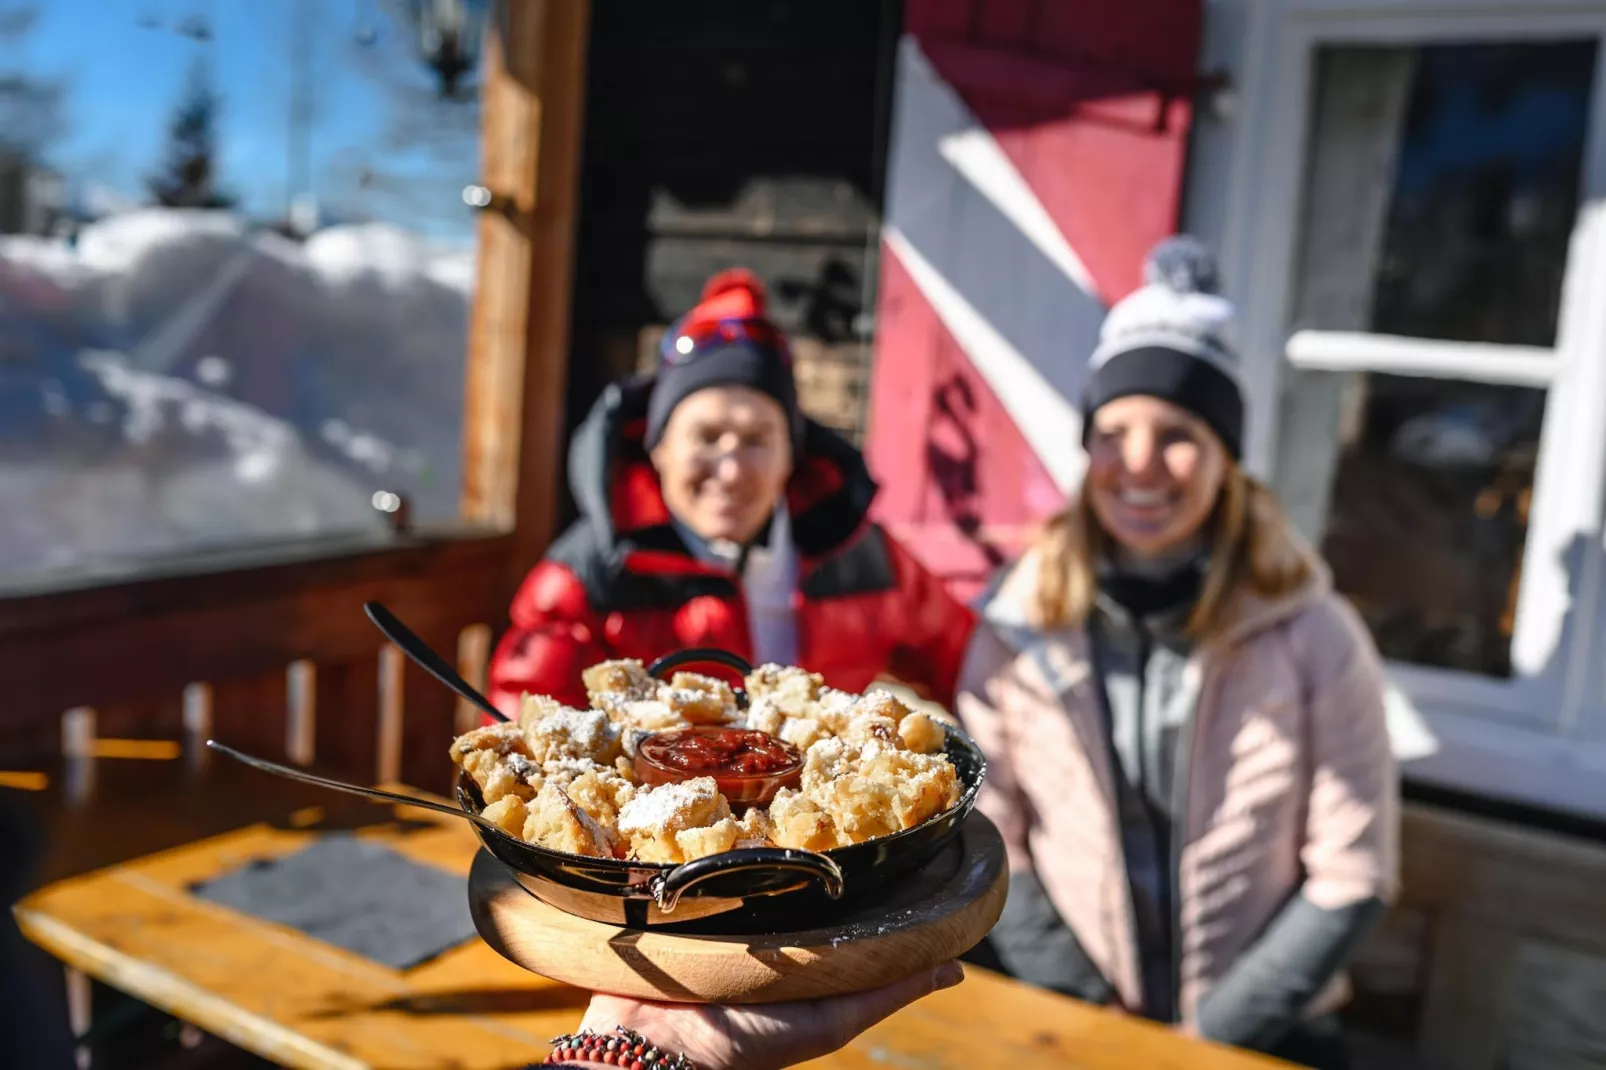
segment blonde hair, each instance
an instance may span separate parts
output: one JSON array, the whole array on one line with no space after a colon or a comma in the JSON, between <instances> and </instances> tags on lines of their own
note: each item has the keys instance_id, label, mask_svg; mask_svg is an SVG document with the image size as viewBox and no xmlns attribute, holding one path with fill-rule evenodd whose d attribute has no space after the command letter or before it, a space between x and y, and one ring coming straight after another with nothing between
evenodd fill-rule
<instances>
[{"instance_id":1,"label":"blonde hair","mask_svg":"<svg viewBox=\"0 0 1606 1070\"><path fill-rule=\"evenodd\" d=\"M1270 490L1234 463L1229 469L1212 516L1208 522L1212 550L1201 593L1185 627L1189 636L1206 637L1218 627L1235 598L1244 590L1269 598L1289 594L1310 580L1312 572L1310 560ZM1110 537L1102 530L1082 496L1077 494L1065 511L1051 520L1037 542L1038 567L1031 613L1033 626L1044 629L1084 624L1097 595L1096 565L1109 551Z\"/></svg>"}]
</instances>

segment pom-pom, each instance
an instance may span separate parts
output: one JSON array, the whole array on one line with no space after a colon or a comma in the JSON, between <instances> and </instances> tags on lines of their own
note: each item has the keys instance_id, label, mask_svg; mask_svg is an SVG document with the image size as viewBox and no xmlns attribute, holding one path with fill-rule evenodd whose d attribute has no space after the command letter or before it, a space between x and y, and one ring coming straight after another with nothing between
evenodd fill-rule
<instances>
[{"instance_id":1,"label":"pom-pom","mask_svg":"<svg viewBox=\"0 0 1606 1070\"><path fill-rule=\"evenodd\" d=\"M1195 352L1225 367L1236 363L1232 342L1234 308L1217 290L1219 280L1214 259L1202 243L1190 236L1175 236L1157 244L1145 264L1145 285L1119 301L1109 312L1100 330L1100 345L1091 359L1095 367L1119 352L1148 345L1169 346Z\"/></svg>"},{"instance_id":2,"label":"pom-pom","mask_svg":"<svg viewBox=\"0 0 1606 1070\"><path fill-rule=\"evenodd\" d=\"M747 268L735 267L718 272L706 282L701 295L701 302L710 302L715 298L734 293L745 293L752 306L750 315L761 317L765 314L767 303L767 291L761 280Z\"/></svg>"},{"instance_id":3,"label":"pom-pom","mask_svg":"<svg viewBox=\"0 0 1606 1070\"><path fill-rule=\"evenodd\" d=\"M1219 294L1219 270L1214 258L1201 242L1189 235L1178 235L1161 241L1150 253L1145 263L1144 276L1146 284L1162 286L1176 293Z\"/></svg>"}]
</instances>

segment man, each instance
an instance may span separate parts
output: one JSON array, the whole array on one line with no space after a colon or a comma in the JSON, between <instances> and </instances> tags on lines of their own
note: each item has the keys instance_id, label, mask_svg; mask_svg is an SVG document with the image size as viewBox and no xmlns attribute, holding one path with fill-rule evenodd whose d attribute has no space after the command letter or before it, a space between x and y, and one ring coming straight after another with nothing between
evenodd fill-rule
<instances>
[{"instance_id":1,"label":"man","mask_svg":"<svg viewBox=\"0 0 1606 1070\"><path fill-rule=\"evenodd\" d=\"M710 279L701 303L666 332L656 375L609 387L575 435L569 458L570 484L581 515L525 580L511 607L512 628L499 643L489 669L490 696L511 715L524 692L550 695L574 705L586 705L581 670L611 657L650 660L687 647L721 647L755 663L800 664L842 690L861 691L884 671L948 706L974 616L867 516L876 489L858 452L842 438L801 415L787 340L765 316L766 290L751 273L737 268Z\"/></svg>"}]
</instances>

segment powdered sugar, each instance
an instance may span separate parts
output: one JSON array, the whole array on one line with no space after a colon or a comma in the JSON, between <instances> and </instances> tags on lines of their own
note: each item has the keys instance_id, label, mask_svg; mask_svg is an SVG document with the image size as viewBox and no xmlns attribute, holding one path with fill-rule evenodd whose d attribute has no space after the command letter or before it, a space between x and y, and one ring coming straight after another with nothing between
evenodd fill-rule
<instances>
[{"instance_id":1,"label":"powdered sugar","mask_svg":"<svg viewBox=\"0 0 1606 1070\"><path fill-rule=\"evenodd\" d=\"M682 782L662 785L639 793L620 809L618 823L620 830L627 833L640 832L656 836L666 834L677 818L700 803L705 804L718 794L714 779L705 777Z\"/></svg>"},{"instance_id":2,"label":"powdered sugar","mask_svg":"<svg viewBox=\"0 0 1606 1070\"><path fill-rule=\"evenodd\" d=\"M851 693L827 687L822 689L816 701L822 710L827 713L844 715L850 712L861 697Z\"/></svg>"},{"instance_id":3,"label":"powdered sugar","mask_svg":"<svg viewBox=\"0 0 1606 1070\"><path fill-rule=\"evenodd\" d=\"M849 703L854 719L869 716L889 717L895 722L910 711L893 695L885 691L873 690Z\"/></svg>"},{"instance_id":4,"label":"powdered sugar","mask_svg":"<svg viewBox=\"0 0 1606 1070\"><path fill-rule=\"evenodd\" d=\"M786 720L781 727L779 735L782 740L806 751L818 740L825 736L825 729L819 722L808 718L797 717Z\"/></svg>"},{"instance_id":5,"label":"powdered sugar","mask_svg":"<svg viewBox=\"0 0 1606 1070\"><path fill-rule=\"evenodd\" d=\"M682 726L687 723L665 703L656 699L626 701L614 710L624 720L634 727L650 730Z\"/></svg>"},{"instance_id":6,"label":"powdered sugar","mask_svg":"<svg viewBox=\"0 0 1606 1070\"><path fill-rule=\"evenodd\" d=\"M622 736L622 749L624 754L632 760L636 757L640 743L651 735L649 731L633 728L626 728Z\"/></svg>"},{"instance_id":7,"label":"powdered sugar","mask_svg":"<svg viewBox=\"0 0 1606 1070\"><path fill-rule=\"evenodd\" d=\"M736 719L737 723L750 730L762 731L778 736L787 718L785 713L769 695L762 695L753 699L745 713Z\"/></svg>"},{"instance_id":8,"label":"powdered sugar","mask_svg":"<svg viewBox=\"0 0 1606 1070\"><path fill-rule=\"evenodd\" d=\"M564 778L571 780L587 772L598 770L606 770L610 769L588 758L578 758L566 757L545 762L542 769L545 776Z\"/></svg>"},{"instance_id":9,"label":"powdered sugar","mask_svg":"<svg viewBox=\"0 0 1606 1070\"><path fill-rule=\"evenodd\" d=\"M839 760L846 751L846 744L842 739L835 737L828 737L819 740L808 748L808 756L822 760Z\"/></svg>"},{"instance_id":10,"label":"powdered sugar","mask_svg":"<svg viewBox=\"0 0 1606 1070\"><path fill-rule=\"evenodd\" d=\"M579 710L563 706L536 722L533 730L536 735L550 738L555 737L569 740L586 751L597 751L603 749L614 730L605 713L595 709Z\"/></svg>"},{"instance_id":11,"label":"powdered sugar","mask_svg":"<svg viewBox=\"0 0 1606 1070\"><path fill-rule=\"evenodd\" d=\"M660 691L660 700L671 707L695 704L706 702L712 699L717 700L717 696L714 692L685 688L671 688L667 686Z\"/></svg>"}]
</instances>

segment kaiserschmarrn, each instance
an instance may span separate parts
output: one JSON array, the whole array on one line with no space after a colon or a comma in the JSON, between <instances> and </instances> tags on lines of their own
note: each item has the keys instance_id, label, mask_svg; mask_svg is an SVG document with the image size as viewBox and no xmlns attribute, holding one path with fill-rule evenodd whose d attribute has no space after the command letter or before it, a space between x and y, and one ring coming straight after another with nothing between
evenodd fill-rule
<instances>
[{"instance_id":1,"label":"kaiserschmarrn","mask_svg":"<svg viewBox=\"0 0 1606 1070\"><path fill-rule=\"evenodd\" d=\"M710 677L681 671L665 682L651 678L639 661L619 660L597 664L583 673L591 708L572 709L543 696L525 695L518 720L475 729L455 739L450 755L481 791L486 819L527 842L572 854L673 864L739 847L772 845L821 851L862 842L913 827L957 804L963 787L944 750L944 725L882 690L856 695L827 688L821 677L790 666L762 665L744 681L750 705L742 710L730 685ZM651 733L707 723L767 732L796 746L805 755L799 786L781 789L768 805L735 812L710 776L648 788L636 779L633 761L637 744Z\"/></svg>"}]
</instances>

